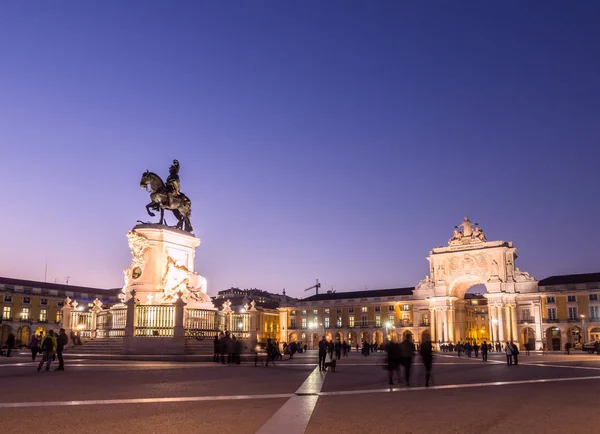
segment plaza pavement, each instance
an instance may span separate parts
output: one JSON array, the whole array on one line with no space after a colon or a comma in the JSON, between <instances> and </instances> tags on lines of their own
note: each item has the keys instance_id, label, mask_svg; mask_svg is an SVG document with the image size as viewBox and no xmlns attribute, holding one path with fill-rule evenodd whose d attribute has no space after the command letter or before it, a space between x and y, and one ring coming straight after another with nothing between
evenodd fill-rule
<instances>
[{"instance_id":1,"label":"plaza pavement","mask_svg":"<svg viewBox=\"0 0 600 434\"><path fill-rule=\"evenodd\" d=\"M520 356L520 366L507 367L503 354L491 354L487 363L445 352L435 356L432 388L424 388L423 369L416 357L413 372L413 386L388 387L383 354L366 357L353 353L339 362L337 372L322 374L316 368L316 354L310 352L268 367L254 367L252 363L238 366L191 362L112 360L66 356L66 372L37 372L36 365L24 355L0 359L0 425L2 433L189 433L279 433L288 434L389 432L394 433L596 433L600 427L600 408L598 394L600 383L600 356L576 353L570 356L559 354Z\"/></svg>"}]
</instances>

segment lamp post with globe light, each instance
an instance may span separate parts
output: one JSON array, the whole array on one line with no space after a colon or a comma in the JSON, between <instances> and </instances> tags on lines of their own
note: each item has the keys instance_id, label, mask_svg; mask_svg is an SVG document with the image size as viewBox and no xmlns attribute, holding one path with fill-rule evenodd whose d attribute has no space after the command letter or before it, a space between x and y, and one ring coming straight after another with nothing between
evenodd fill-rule
<instances>
[{"instance_id":1,"label":"lamp post with globe light","mask_svg":"<svg viewBox=\"0 0 600 434\"><path fill-rule=\"evenodd\" d=\"M581 314L580 317L581 317L582 327L583 339L583 343L581 344L585 345L586 341L585 322L584 324L585 319L585 315Z\"/></svg>"}]
</instances>

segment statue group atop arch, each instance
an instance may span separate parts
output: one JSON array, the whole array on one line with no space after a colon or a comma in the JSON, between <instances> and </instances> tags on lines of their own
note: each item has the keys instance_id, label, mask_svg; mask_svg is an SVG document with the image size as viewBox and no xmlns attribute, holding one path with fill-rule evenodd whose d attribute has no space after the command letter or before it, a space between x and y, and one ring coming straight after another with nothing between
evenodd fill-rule
<instances>
[{"instance_id":1,"label":"statue group atop arch","mask_svg":"<svg viewBox=\"0 0 600 434\"><path fill-rule=\"evenodd\" d=\"M453 237L449 240L448 245L458 245L476 243L486 242L486 238L482 229L478 225L477 223L473 224L469 219L468 216L465 216L464 221L458 225L454 227ZM462 231L458 229L462 227Z\"/></svg>"}]
</instances>

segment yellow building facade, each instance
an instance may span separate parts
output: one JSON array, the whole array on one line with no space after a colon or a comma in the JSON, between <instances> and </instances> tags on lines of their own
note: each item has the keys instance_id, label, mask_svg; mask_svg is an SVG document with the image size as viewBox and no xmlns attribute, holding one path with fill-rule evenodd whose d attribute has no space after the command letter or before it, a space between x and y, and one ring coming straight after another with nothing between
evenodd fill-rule
<instances>
[{"instance_id":1,"label":"yellow building facade","mask_svg":"<svg viewBox=\"0 0 600 434\"><path fill-rule=\"evenodd\" d=\"M104 290L100 289L7 278L0 277L0 313L1 317L0 332L0 343L4 345L10 333L14 333L17 346L27 346L33 334L46 335L49 330L57 331L61 328L62 318L62 308L67 297L76 298L84 302L79 304L81 311L88 310L90 306L86 303L98 298L108 305L118 302L117 290Z\"/></svg>"}]
</instances>

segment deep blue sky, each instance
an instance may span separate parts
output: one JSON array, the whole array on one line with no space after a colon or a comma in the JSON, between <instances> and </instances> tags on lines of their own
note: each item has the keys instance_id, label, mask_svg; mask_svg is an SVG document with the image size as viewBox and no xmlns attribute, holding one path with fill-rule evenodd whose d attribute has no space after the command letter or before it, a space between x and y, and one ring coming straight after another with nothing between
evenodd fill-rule
<instances>
[{"instance_id":1,"label":"deep blue sky","mask_svg":"<svg viewBox=\"0 0 600 434\"><path fill-rule=\"evenodd\" d=\"M197 252L196 270L208 278L209 294L233 286L262 288L298 296L317 279L339 291L414 285L428 272L427 251L446 243L454 227L467 214L484 228L489 239L513 240L521 255L517 264L535 276L600 271L600 170L600 2L512 2L198 1L143 1L3 2L0 6L0 169L4 182L1 211L0 275L42 280L47 256L49 281L70 279L72 284L106 287L119 287L130 258L125 234L144 214L149 195L139 188L140 173L149 168L165 177L173 157L181 162L182 191L193 200L193 223L202 243Z\"/></svg>"}]
</instances>

